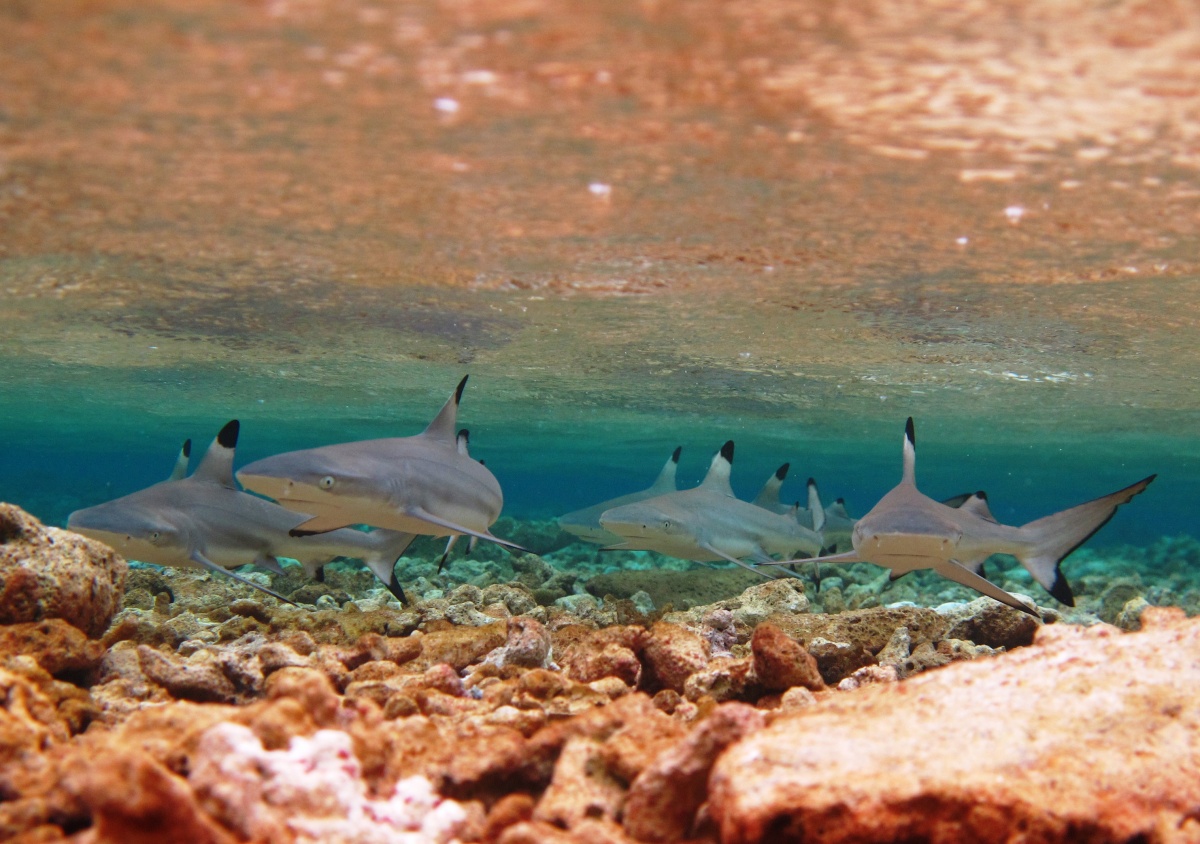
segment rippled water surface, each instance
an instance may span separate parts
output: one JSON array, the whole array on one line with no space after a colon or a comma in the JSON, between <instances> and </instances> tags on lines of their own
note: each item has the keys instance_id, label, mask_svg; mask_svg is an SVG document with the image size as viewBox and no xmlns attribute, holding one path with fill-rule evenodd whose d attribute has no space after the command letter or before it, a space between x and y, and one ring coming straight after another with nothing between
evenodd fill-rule
<instances>
[{"instance_id":1,"label":"rippled water surface","mask_svg":"<svg viewBox=\"0 0 1200 844\"><path fill-rule=\"evenodd\" d=\"M684 445L681 481L694 483L724 439L736 439L735 490L749 497L781 461L792 461L795 498L808 474L861 515L897 478L905 417L917 418L920 484L934 496L986 488L1001 521L1020 522L1158 473L1160 479L1092 541L1148 543L1163 534L1200 533L1200 260L1200 87L1200 21L1184 3L716 2L379 2L121 3L0 2L0 495L48 520L165 477L185 436L205 443L228 418L243 420L239 461L337 440L416 433L468 372L461 422L472 429L472 447L504 483L509 515L545 517L648 484L672 447Z\"/></svg>"}]
</instances>

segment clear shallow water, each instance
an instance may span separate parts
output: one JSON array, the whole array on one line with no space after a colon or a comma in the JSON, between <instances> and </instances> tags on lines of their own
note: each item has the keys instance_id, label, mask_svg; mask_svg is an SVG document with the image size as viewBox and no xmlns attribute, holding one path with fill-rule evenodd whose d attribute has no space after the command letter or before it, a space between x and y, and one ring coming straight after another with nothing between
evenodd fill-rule
<instances>
[{"instance_id":1,"label":"clear shallow water","mask_svg":"<svg viewBox=\"0 0 1200 844\"><path fill-rule=\"evenodd\" d=\"M80 11L39 4L0 11L0 269L0 495L57 524L70 511L160 480L185 436L203 445L229 417L244 421L239 460L339 440L416 433L464 373L472 374L461 419L505 489L508 515L541 518L646 485L674 446L685 446L680 482L695 482L723 440L737 441L734 489L749 497L781 461L792 462L791 496L809 474L860 515L897 480L903 419L917 417L920 485L933 496L986 488L1001 520L1020 523L1160 472L1151 489L1122 510L1092 543L1149 543L1162 534L1200 533L1200 265L1196 260L1196 163L1188 153L1199 115L1187 30L1126 4L1075 7L988 24L994 3L951 28L900 3L870 13L793 11L767 2L639 7L343 4L191 5L108 3ZM1090 75L1050 58L1066 54L1104 70ZM1138 39L1115 39L1124 16L1138 18Z\"/></svg>"}]
</instances>

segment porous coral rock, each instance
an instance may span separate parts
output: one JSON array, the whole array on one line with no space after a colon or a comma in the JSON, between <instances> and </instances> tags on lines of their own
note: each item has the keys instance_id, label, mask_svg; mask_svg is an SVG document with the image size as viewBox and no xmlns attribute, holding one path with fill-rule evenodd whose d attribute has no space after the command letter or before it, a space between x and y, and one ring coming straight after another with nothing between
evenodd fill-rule
<instances>
[{"instance_id":1,"label":"porous coral rock","mask_svg":"<svg viewBox=\"0 0 1200 844\"><path fill-rule=\"evenodd\" d=\"M208 701L230 703L238 698L237 689L212 658L183 661L142 644L137 650L141 669L146 677L164 688L177 698L202 702Z\"/></svg>"},{"instance_id":2,"label":"porous coral rock","mask_svg":"<svg viewBox=\"0 0 1200 844\"><path fill-rule=\"evenodd\" d=\"M439 663L447 663L459 671L484 658L489 653L507 642L507 623L495 622L481 627L458 627L445 622L430 623L422 641L421 654L412 661L412 667L418 671Z\"/></svg>"},{"instance_id":3,"label":"porous coral rock","mask_svg":"<svg viewBox=\"0 0 1200 844\"><path fill-rule=\"evenodd\" d=\"M710 647L708 641L696 633L680 625L657 621L652 627L644 648L645 666L652 672L654 682L663 687L682 692L687 678L707 665L710 657Z\"/></svg>"},{"instance_id":4,"label":"porous coral rock","mask_svg":"<svg viewBox=\"0 0 1200 844\"><path fill-rule=\"evenodd\" d=\"M13 655L27 655L33 657L42 668L52 675L58 677L68 676L85 681L96 673L105 654L105 647L99 642L88 639L82 631L61 619L54 618L41 621L9 624L0 627L0 660Z\"/></svg>"},{"instance_id":5,"label":"porous coral rock","mask_svg":"<svg viewBox=\"0 0 1200 844\"><path fill-rule=\"evenodd\" d=\"M753 660L749 657L716 657L702 668L688 676L684 683L683 694L687 700L695 702L707 697L720 702L739 699L747 695L751 687L756 685Z\"/></svg>"},{"instance_id":6,"label":"porous coral rock","mask_svg":"<svg viewBox=\"0 0 1200 844\"><path fill-rule=\"evenodd\" d=\"M15 505L0 502L0 624L35 622L50 618L62 618L93 638L102 635L120 606L127 570L126 561L103 544L71 532L44 526L38 520Z\"/></svg>"},{"instance_id":7,"label":"porous coral rock","mask_svg":"<svg viewBox=\"0 0 1200 844\"><path fill-rule=\"evenodd\" d=\"M938 607L937 611L948 623L944 638L962 639L994 648L1004 648L1010 650L1030 644L1042 623L1027 614L985 596L964 604L951 604Z\"/></svg>"},{"instance_id":8,"label":"porous coral rock","mask_svg":"<svg viewBox=\"0 0 1200 844\"><path fill-rule=\"evenodd\" d=\"M532 668L543 668L551 665L552 638L550 633L542 623L528 616L519 616L508 619L505 644L488 654L483 662L500 667L508 665Z\"/></svg>"},{"instance_id":9,"label":"porous coral rock","mask_svg":"<svg viewBox=\"0 0 1200 844\"><path fill-rule=\"evenodd\" d=\"M777 715L768 727L731 747L718 760L710 776L709 809L727 844L797 840L809 842L886 842L898 840L1077 841L1186 840L1195 833L1194 810L1200 803L1200 710L1193 704L1200 691L1200 620L1185 620L1180 612L1148 608L1142 632L1123 634L1108 625L1086 628L1052 625L1039 628L1033 644L990 660L960 661L899 683L878 685L823 700L820 705ZM962 713L988 713L985 727Z\"/></svg>"},{"instance_id":10,"label":"porous coral rock","mask_svg":"<svg viewBox=\"0 0 1200 844\"><path fill-rule=\"evenodd\" d=\"M775 624L765 622L755 627L751 640L755 680L766 691L784 691L795 686L802 686L809 689L818 690L825 688L816 660L801 644L790 637Z\"/></svg>"},{"instance_id":11,"label":"porous coral rock","mask_svg":"<svg viewBox=\"0 0 1200 844\"><path fill-rule=\"evenodd\" d=\"M557 759L551 781L534 810L533 819L554 823L570 829L586 818L603 817L614 819L618 816L625 794L624 784L610 771L604 760L602 742L592 737L577 735L567 740Z\"/></svg>"},{"instance_id":12,"label":"porous coral rock","mask_svg":"<svg viewBox=\"0 0 1200 844\"><path fill-rule=\"evenodd\" d=\"M308 738L295 737L287 750L265 750L253 732L240 725L225 723L206 731L193 758L189 780L205 808L244 838L272 841L317 842L324 844L427 844L454 840L468 817L460 804L439 797L424 777L411 777L398 781L386 799L371 799L348 734L335 730L320 730Z\"/></svg>"},{"instance_id":13,"label":"porous coral rock","mask_svg":"<svg viewBox=\"0 0 1200 844\"><path fill-rule=\"evenodd\" d=\"M818 636L810 641L807 648L809 652L816 660L823 681L829 685L834 685L847 676L862 667L876 664L875 659L870 652L860 645L844 642L830 641Z\"/></svg>"},{"instance_id":14,"label":"porous coral rock","mask_svg":"<svg viewBox=\"0 0 1200 844\"><path fill-rule=\"evenodd\" d=\"M624 828L635 840L652 842L674 842L686 837L692 826L697 812L707 796L707 781L712 764L726 747L762 728L766 722L764 714L746 704L730 703L718 707L685 738L663 752L637 776L630 787L625 806Z\"/></svg>"}]
</instances>

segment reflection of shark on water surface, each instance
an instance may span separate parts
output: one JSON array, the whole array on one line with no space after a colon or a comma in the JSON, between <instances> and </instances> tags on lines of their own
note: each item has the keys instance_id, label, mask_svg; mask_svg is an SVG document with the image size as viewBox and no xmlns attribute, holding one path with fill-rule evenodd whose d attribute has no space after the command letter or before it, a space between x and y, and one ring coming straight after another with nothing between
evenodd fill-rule
<instances>
[{"instance_id":1,"label":"reflection of shark on water surface","mask_svg":"<svg viewBox=\"0 0 1200 844\"><path fill-rule=\"evenodd\" d=\"M404 597L393 574L394 563L412 541L412 534L381 530L369 532L346 528L316 537L296 537L288 533L307 517L236 489L232 469L239 428L236 419L224 426L191 476L184 478L191 441L186 442L169 480L102 504L73 512L68 519L67 528L108 544L128 559L168 566L199 567L225 574L281 600L289 599L228 569L250 564L281 573L278 556L298 560L312 578L324 564L340 557L359 558L403 603Z\"/></svg>"},{"instance_id":2,"label":"reflection of shark on water surface","mask_svg":"<svg viewBox=\"0 0 1200 844\"><path fill-rule=\"evenodd\" d=\"M903 449L903 473L901 482L881 499L853 528L853 551L820 558L818 562L868 562L891 569L893 579L911 571L928 568L999 601L1036 616L1036 611L976 573L991 554L1013 555L1050 594L1067 605L1073 605L1073 594L1059 567L1062 560L1109 521L1117 508L1144 490L1155 479L1155 474L1119 491L1017 527L1000 524L993 517L982 494L962 496L956 508L922 495L915 484L915 436L912 418L907 419Z\"/></svg>"},{"instance_id":3,"label":"reflection of shark on water surface","mask_svg":"<svg viewBox=\"0 0 1200 844\"><path fill-rule=\"evenodd\" d=\"M758 562L772 561L771 554L819 553L822 542L819 534L800 525L793 517L776 513L734 497L729 480L734 448L733 441L728 441L714 457L707 474L699 486L687 490L672 492L606 510L599 518L604 529L618 535L623 541L611 548L656 551L670 556L701 562L725 560L763 574L742 559Z\"/></svg>"},{"instance_id":4,"label":"reflection of shark on water surface","mask_svg":"<svg viewBox=\"0 0 1200 844\"><path fill-rule=\"evenodd\" d=\"M621 538L602 527L599 518L606 510L676 491L676 475L682 447L676 448L663 467L653 484L646 489L616 497L563 515L558 518L559 525L563 530L591 543L609 545L620 542Z\"/></svg>"},{"instance_id":5,"label":"reflection of shark on water surface","mask_svg":"<svg viewBox=\"0 0 1200 844\"><path fill-rule=\"evenodd\" d=\"M351 525L362 524L422 535L442 536L467 535L523 551L522 547L489 533L501 510L503 498L498 481L482 463L472 459L458 439L455 429L457 409L467 381L466 376L427 428L419 435L342 443L280 454L251 463L236 474L245 488L277 500L284 508L313 515L292 530L297 535L321 533Z\"/></svg>"}]
</instances>

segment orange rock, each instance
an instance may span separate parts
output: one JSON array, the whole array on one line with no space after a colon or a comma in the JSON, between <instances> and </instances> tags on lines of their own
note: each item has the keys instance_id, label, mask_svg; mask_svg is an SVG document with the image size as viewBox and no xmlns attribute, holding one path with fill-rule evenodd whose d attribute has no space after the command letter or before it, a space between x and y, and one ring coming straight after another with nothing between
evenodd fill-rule
<instances>
[{"instance_id":1,"label":"orange rock","mask_svg":"<svg viewBox=\"0 0 1200 844\"><path fill-rule=\"evenodd\" d=\"M483 841L487 844L493 844L505 829L517 823L531 819L535 803L533 797L528 794L520 792L516 792L505 796L496 802L487 816L483 834Z\"/></svg>"},{"instance_id":2,"label":"orange rock","mask_svg":"<svg viewBox=\"0 0 1200 844\"><path fill-rule=\"evenodd\" d=\"M325 675L313 669L295 668L284 668L271 675L266 682L266 693L271 700L286 697L294 698L317 725L324 727L333 725L340 705L340 700L333 686Z\"/></svg>"},{"instance_id":3,"label":"orange rock","mask_svg":"<svg viewBox=\"0 0 1200 844\"><path fill-rule=\"evenodd\" d=\"M1200 620L1148 609L1143 632L1123 634L1106 625L1087 629L1057 624L1039 628L1033 645L987 660L957 662L899 683L876 685L828 697L798 712L778 714L770 725L725 751L710 776L709 808L724 841L733 844L802 839L807 842L964 841L1067 841L1196 840L1193 818L1200 794Z\"/></svg>"},{"instance_id":4,"label":"orange rock","mask_svg":"<svg viewBox=\"0 0 1200 844\"><path fill-rule=\"evenodd\" d=\"M35 658L40 666L50 674L60 678L66 675L76 678L86 678L95 672L104 656L106 649L100 642L88 639L82 631L62 619L55 618L37 622L16 623L0 626L0 659L13 655L29 655Z\"/></svg>"},{"instance_id":5,"label":"orange rock","mask_svg":"<svg viewBox=\"0 0 1200 844\"><path fill-rule=\"evenodd\" d=\"M202 811L187 783L142 752L122 748L106 754L103 765L81 762L70 776L70 784L93 813L94 826L76 838L77 844L160 844L167 841L185 841L191 844L234 844L235 839Z\"/></svg>"},{"instance_id":6,"label":"orange rock","mask_svg":"<svg viewBox=\"0 0 1200 844\"><path fill-rule=\"evenodd\" d=\"M755 627L750 643L753 656L754 673L758 684L764 689L771 691L783 691L799 685L811 690L819 690L826 687L820 674L816 660L801 644L785 634L777 625L764 622Z\"/></svg>"},{"instance_id":7,"label":"orange rock","mask_svg":"<svg viewBox=\"0 0 1200 844\"><path fill-rule=\"evenodd\" d=\"M626 832L639 841L658 842L674 842L685 838L691 829L697 812L707 798L707 783L709 772L718 756L729 745L761 729L765 723L765 715L747 704L730 703L719 707L685 738L663 752L634 781L630 788L625 809L624 825Z\"/></svg>"},{"instance_id":8,"label":"orange rock","mask_svg":"<svg viewBox=\"0 0 1200 844\"><path fill-rule=\"evenodd\" d=\"M14 505L0 502L0 624L35 622L50 618L62 618L93 638L103 634L120 605L127 571L127 563L107 546L74 533L43 525L35 518Z\"/></svg>"},{"instance_id":9,"label":"orange rock","mask_svg":"<svg viewBox=\"0 0 1200 844\"><path fill-rule=\"evenodd\" d=\"M445 626L428 633L421 640L422 652L411 664L413 669L422 670L438 663L447 663L459 671L484 658L489 652L504 645L507 639L507 625L503 622L479 627L465 627Z\"/></svg>"},{"instance_id":10,"label":"orange rock","mask_svg":"<svg viewBox=\"0 0 1200 844\"><path fill-rule=\"evenodd\" d=\"M624 800L625 786L604 763L602 742L592 737L577 735L568 739L557 759L551 781L534 811L533 819L544 821L571 828L587 818L605 817L611 820L617 818Z\"/></svg>"},{"instance_id":11,"label":"orange rock","mask_svg":"<svg viewBox=\"0 0 1200 844\"><path fill-rule=\"evenodd\" d=\"M660 686L682 692L687 677L708 665L710 653L709 643L701 636L682 626L665 622L656 622L651 629L644 651L647 666L653 673L654 678Z\"/></svg>"}]
</instances>

